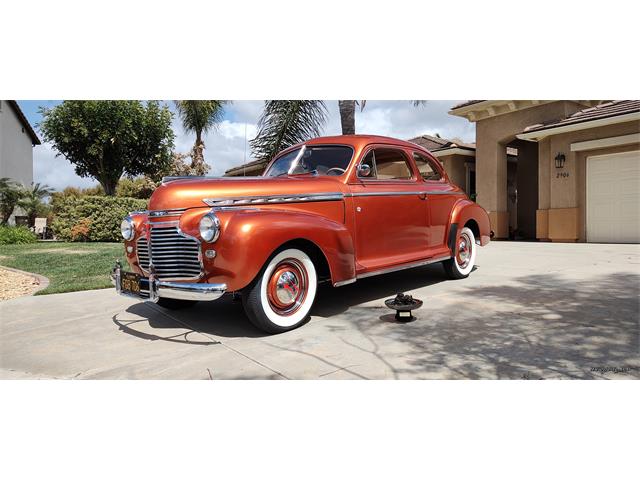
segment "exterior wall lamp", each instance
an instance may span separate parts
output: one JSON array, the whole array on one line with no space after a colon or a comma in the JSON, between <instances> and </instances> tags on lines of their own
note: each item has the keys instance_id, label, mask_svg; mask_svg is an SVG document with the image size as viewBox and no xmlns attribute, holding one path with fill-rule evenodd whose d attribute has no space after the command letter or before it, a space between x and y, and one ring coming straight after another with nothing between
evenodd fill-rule
<instances>
[{"instance_id":1,"label":"exterior wall lamp","mask_svg":"<svg viewBox=\"0 0 640 480\"><path fill-rule=\"evenodd\" d=\"M565 161L566 159L564 154L562 153L558 153L555 158L555 168L560 169L564 168Z\"/></svg>"}]
</instances>

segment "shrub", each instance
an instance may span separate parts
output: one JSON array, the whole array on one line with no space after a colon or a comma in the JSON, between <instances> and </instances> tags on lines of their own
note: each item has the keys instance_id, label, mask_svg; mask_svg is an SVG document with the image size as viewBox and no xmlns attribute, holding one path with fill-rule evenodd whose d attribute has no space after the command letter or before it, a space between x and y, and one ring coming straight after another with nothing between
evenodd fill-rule
<instances>
[{"instance_id":1,"label":"shrub","mask_svg":"<svg viewBox=\"0 0 640 480\"><path fill-rule=\"evenodd\" d=\"M22 226L17 227L13 226L0 226L0 244L4 245L7 244L20 244L33 243L37 241L36 235L26 227Z\"/></svg>"},{"instance_id":2,"label":"shrub","mask_svg":"<svg viewBox=\"0 0 640 480\"><path fill-rule=\"evenodd\" d=\"M83 218L76 223L71 229L70 232L72 241L85 241L89 240L90 236L91 228L91 220L88 218Z\"/></svg>"},{"instance_id":3,"label":"shrub","mask_svg":"<svg viewBox=\"0 0 640 480\"><path fill-rule=\"evenodd\" d=\"M69 197L59 202L52 228L58 238L67 241L121 241L120 226L122 220L129 212L146 209L148 201L139 199L107 196L85 196L81 197Z\"/></svg>"}]
</instances>

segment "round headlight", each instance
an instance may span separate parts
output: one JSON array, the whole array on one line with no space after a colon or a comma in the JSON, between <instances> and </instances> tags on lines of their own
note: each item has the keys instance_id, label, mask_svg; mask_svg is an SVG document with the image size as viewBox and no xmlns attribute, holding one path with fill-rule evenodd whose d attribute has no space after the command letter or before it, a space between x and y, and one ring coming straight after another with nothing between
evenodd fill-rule
<instances>
[{"instance_id":1,"label":"round headlight","mask_svg":"<svg viewBox=\"0 0 640 480\"><path fill-rule=\"evenodd\" d=\"M128 241L132 240L134 236L135 231L133 222L131 218L127 216L123 220L121 224L121 233L124 239Z\"/></svg>"},{"instance_id":2,"label":"round headlight","mask_svg":"<svg viewBox=\"0 0 640 480\"><path fill-rule=\"evenodd\" d=\"M218 238L220 231L220 222L216 215L212 213L208 213L201 218L199 225L199 229L201 238L207 242L215 242Z\"/></svg>"}]
</instances>

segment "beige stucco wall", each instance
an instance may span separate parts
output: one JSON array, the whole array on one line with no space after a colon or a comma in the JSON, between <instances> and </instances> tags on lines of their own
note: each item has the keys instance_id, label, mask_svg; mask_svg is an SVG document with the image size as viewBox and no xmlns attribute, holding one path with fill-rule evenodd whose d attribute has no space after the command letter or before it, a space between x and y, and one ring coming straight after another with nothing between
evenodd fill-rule
<instances>
[{"instance_id":1,"label":"beige stucco wall","mask_svg":"<svg viewBox=\"0 0 640 480\"><path fill-rule=\"evenodd\" d=\"M640 143L575 152L571 152L571 143L602 139L640 133L640 122L628 122L561 134L548 137L539 143L539 168L540 182L538 211L549 210L548 218L549 226L540 225L538 229L538 238L560 241L572 240L586 241L586 160L588 156L639 150ZM563 152L567 160L563 169L555 169L555 155ZM543 181L543 177L547 177L549 181ZM548 236L543 236L546 229ZM549 188L541 188L546 184ZM558 210L558 215L552 212ZM569 176L562 176L563 172Z\"/></svg>"},{"instance_id":2,"label":"beige stucco wall","mask_svg":"<svg viewBox=\"0 0 640 480\"><path fill-rule=\"evenodd\" d=\"M452 182L462 188L466 193L466 170L465 163L474 161L474 156L456 155L445 155L437 158L442 164L451 182Z\"/></svg>"},{"instance_id":3,"label":"beige stucco wall","mask_svg":"<svg viewBox=\"0 0 640 480\"><path fill-rule=\"evenodd\" d=\"M476 124L476 186L478 203L488 211L493 222L492 226L497 238L506 238L508 234L507 195L506 187L507 179L506 145L511 142L528 126L565 117L583 108L583 104L571 101L560 101L544 104L518 111L480 120Z\"/></svg>"}]
</instances>

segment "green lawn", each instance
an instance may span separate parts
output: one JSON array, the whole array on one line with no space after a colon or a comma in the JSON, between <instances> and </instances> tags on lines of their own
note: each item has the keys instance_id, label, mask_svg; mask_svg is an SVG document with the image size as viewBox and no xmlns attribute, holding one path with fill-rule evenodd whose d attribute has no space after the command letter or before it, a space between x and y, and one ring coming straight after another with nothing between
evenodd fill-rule
<instances>
[{"instance_id":1,"label":"green lawn","mask_svg":"<svg viewBox=\"0 0 640 480\"><path fill-rule=\"evenodd\" d=\"M36 293L38 295L76 291L112 287L109 274L117 258L125 266L124 247L122 243L80 243L40 242L35 244L13 245L0 245L0 265L40 274L50 279L50 284L47 288Z\"/></svg>"}]
</instances>

